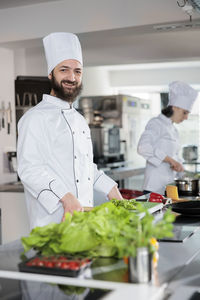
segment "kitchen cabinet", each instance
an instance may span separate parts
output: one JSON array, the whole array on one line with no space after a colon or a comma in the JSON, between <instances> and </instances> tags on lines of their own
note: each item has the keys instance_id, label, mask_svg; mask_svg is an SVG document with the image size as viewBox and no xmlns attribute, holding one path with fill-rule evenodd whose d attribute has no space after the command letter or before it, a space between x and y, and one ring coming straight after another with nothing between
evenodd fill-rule
<instances>
[{"instance_id":1,"label":"kitchen cabinet","mask_svg":"<svg viewBox=\"0 0 200 300\"><path fill-rule=\"evenodd\" d=\"M0 192L0 198L1 220L1 240L2 244L9 243L7 242L13 241L22 237L22 236L26 236L30 233L29 226L28 215L27 213L24 193L10 192Z\"/></svg>"}]
</instances>

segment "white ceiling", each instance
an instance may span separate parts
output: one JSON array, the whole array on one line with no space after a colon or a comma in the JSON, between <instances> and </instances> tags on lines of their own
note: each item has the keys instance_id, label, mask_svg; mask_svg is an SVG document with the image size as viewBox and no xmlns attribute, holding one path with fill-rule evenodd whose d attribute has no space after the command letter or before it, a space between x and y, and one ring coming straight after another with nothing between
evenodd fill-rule
<instances>
[{"instance_id":1,"label":"white ceiling","mask_svg":"<svg viewBox=\"0 0 200 300\"><path fill-rule=\"evenodd\" d=\"M96 0L77 0L75 4L67 0L0 0L0 29L3 21L1 17L1 13L6 13L3 16L10 11L15 17L19 12L27 13L30 6L30 12L29 21L31 18L31 11L34 12L38 7L38 15L34 16L35 24L27 28L27 20L26 16L20 20L22 28L18 30L19 22L10 25L11 20L4 19L4 35L0 33L0 46L13 49L20 48L37 48L42 50L42 41L41 37L50 31L68 31L66 28L78 34L81 41L84 54L84 62L85 66L96 66L157 62L182 61L193 61L200 60L200 13L194 12L191 23L188 16L177 4L176 0L111 0L97 2ZM166 24L182 24L191 25L192 23L199 25L191 28L187 27L162 31L155 30L155 25ZM53 7L57 9L61 8L67 3L66 18L63 22L63 16L53 18L50 11ZM74 22L67 23L68 18L67 12ZM92 6L95 2L99 5L96 9ZM40 15L40 10L45 9L45 14ZM179 4L183 4L184 0L179 0ZM85 7L81 6L85 3Z\"/></svg>"},{"instance_id":2,"label":"white ceiling","mask_svg":"<svg viewBox=\"0 0 200 300\"><path fill-rule=\"evenodd\" d=\"M55 1L60 1L58 0L0 0L0 9L4 9L23 6L29 5L33 5L35 4L48 2Z\"/></svg>"}]
</instances>

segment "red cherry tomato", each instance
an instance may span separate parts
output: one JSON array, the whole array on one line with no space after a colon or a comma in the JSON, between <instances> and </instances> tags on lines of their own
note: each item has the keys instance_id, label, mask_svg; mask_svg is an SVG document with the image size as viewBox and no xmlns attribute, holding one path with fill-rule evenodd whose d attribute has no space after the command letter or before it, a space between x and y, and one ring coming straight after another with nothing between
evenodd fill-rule
<instances>
[{"instance_id":1,"label":"red cherry tomato","mask_svg":"<svg viewBox=\"0 0 200 300\"><path fill-rule=\"evenodd\" d=\"M69 262L69 268L72 270L78 270L80 267L80 263L78 262L73 261Z\"/></svg>"},{"instance_id":2,"label":"red cherry tomato","mask_svg":"<svg viewBox=\"0 0 200 300\"><path fill-rule=\"evenodd\" d=\"M62 262L61 265L61 269L69 269L69 263L67 262Z\"/></svg>"},{"instance_id":3,"label":"red cherry tomato","mask_svg":"<svg viewBox=\"0 0 200 300\"><path fill-rule=\"evenodd\" d=\"M55 264L56 269L57 268L61 268L62 262L60 261L56 261Z\"/></svg>"},{"instance_id":4,"label":"red cherry tomato","mask_svg":"<svg viewBox=\"0 0 200 300\"><path fill-rule=\"evenodd\" d=\"M51 261L47 261L46 263L45 261L45 266L49 268L53 268L55 264L55 263Z\"/></svg>"},{"instance_id":5,"label":"red cherry tomato","mask_svg":"<svg viewBox=\"0 0 200 300\"><path fill-rule=\"evenodd\" d=\"M45 265L44 261L41 260L37 262L36 265L40 267L44 266Z\"/></svg>"}]
</instances>

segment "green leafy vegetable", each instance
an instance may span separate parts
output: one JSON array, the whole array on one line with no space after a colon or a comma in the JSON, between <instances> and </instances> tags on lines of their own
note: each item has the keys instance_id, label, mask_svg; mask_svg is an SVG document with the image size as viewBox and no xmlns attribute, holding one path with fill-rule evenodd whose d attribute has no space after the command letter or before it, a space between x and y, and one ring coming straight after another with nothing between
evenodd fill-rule
<instances>
[{"instance_id":1,"label":"green leafy vegetable","mask_svg":"<svg viewBox=\"0 0 200 300\"><path fill-rule=\"evenodd\" d=\"M140 203L136 205L137 210L131 212L120 205L118 206L110 202L95 207L91 212L74 212L73 217L67 212L65 222L58 224L50 224L46 226L34 228L28 237L23 237L22 241L24 248L24 253L28 251L32 248L44 255L64 254L71 255L77 255L85 257L97 257L101 256L106 257L116 257L120 258L126 256L136 256L136 248L147 246L151 252L155 251L154 247L150 244L151 237L158 238L173 236L172 231L173 226L172 223L175 218L169 210L165 214L163 220L155 224L154 218ZM143 218L139 217L141 212L144 216Z\"/></svg>"}]
</instances>

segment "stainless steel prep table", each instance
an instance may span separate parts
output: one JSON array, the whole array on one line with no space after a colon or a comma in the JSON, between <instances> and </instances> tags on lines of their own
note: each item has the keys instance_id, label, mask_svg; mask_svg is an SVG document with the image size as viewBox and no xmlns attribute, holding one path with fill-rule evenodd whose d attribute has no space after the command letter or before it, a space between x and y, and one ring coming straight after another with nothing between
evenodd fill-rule
<instances>
[{"instance_id":1,"label":"stainless steel prep table","mask_svg":"<svg viewBox=\"0 0 200 300\"><path fill-rule=\"evenodd\" d=\"M179 216L175 222L175 226L181 226L183 225L186 230L195 229L195 232L183 242L160 242L158 267L155 272L153 282L149 284L134 284L128 283L127 268L120 260L117 267L107 272L96 272L91 277L91 272L85 274L85 278L74 278L36 274L22 273L18 272L17 264L20 260L19 256L23 249L19 240L2 246L0 248L0 278L12 278L24 280L31 280L39 282L51 282L70 285L108 289L114 291L113 293L117 293L118 291L119 298L116 295L111 293L105 296L109 299L122 299L122 293L127 293L125 299L135 299L136 294L138 299L163 299L163 291L166 286L166 292L170 292L173 296L178 288L195 278L200 279L198 272L200 268L200 218L183 217ZM163 211L159 213L156 213L155 218L162 218ZM194 273L192 266L196 266ZM188 299L183 296L182 300ZM113 298L109 298L112 294Z\"/></svg>"},{"instance_id":2,"label":"stainless steel prep table","mask_svg":"<svg viewBox=\"0 0 200 300\"><path fill-rule=\"evenodd\" d=\"M60 276L27 273L19 272L17 266L20 261L20 254L23 249L19 240L0 247L0 287L1 285L0 295L5 297L5 289L9 284L9 288L6 292L13 297L13 300L21 299L23 295L33 292L33 298L23 298L26 299L43 299L47 298L50 300L62 300L60 299L81 300L88 298L80 297L74 294L68 297L61 295L58 289L60 285L90 288L94 289L97 292L107 290L105 291L110 291L103 299L112 300L131 299L144 300L142 299L155 300L162 299L165 285L157 286L151 284L137 284L127 283L126 266L124 268L122 260L117 262L123 267L121 267L106 273L98 272L98 276L91 276L88 274L75 278ZM101 299L96 297L87 299ZM38 298L41 293L43 298ZM36 298L35 296L38 290L38 295Z\"/></svg>"},{"instance_id":3,"label":"stainless steel prep table","mask_svg":"<svg viewBox=\"0 0 200 300\"><path fill-rule=\"evenodd\" d=\"M194 233L182 242L159 242L159 261L157 271L157 276L158 284L167 283L168 285L166 292L172 295L166 299L180 299L184 300L189 299L192 293L192 289L187 289L187 292L184 292L182 288L186 285L190 285L188 283L195 274L196 271L192 267L197 260L199 268L198 271L200 273L200 217L187 217L179 215L176 220L175 225L176 226L185 228L186 231L190 232L194 230ZM178 292L178 298L173 298L177 296L176 295L177 289L181 287L183 293ZM197 286L194 286L194 289L197 289ZM199 284L200 282L200 275L199 277Z\"/></svg>"}]
</instances>

